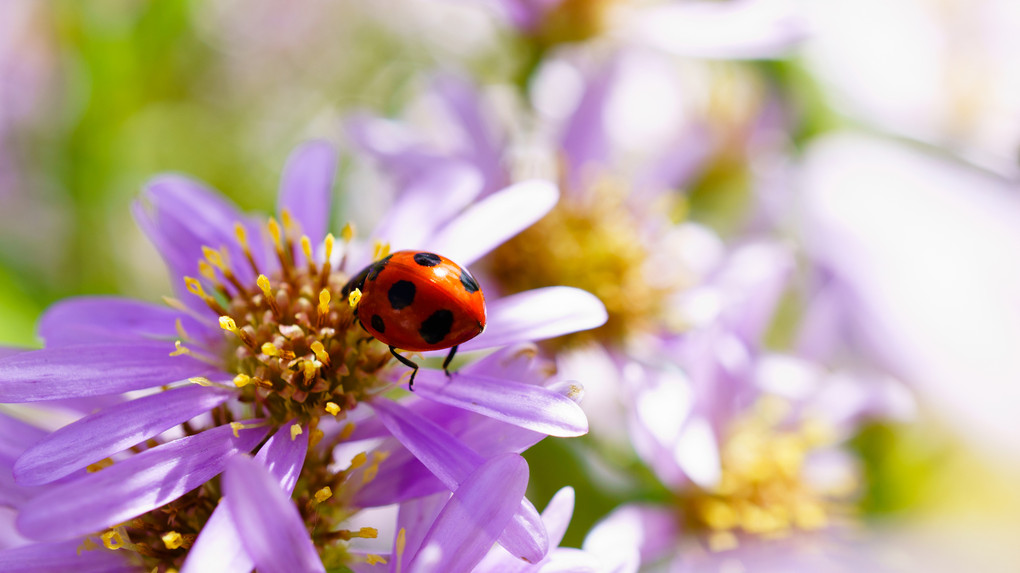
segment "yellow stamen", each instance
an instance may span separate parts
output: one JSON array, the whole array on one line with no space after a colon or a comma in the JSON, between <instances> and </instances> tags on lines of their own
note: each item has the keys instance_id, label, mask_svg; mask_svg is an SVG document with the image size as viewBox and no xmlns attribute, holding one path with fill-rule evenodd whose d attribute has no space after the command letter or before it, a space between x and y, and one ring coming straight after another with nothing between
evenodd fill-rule
<instances>
[{"instance_id":1,"label":"yellow stamen","mask_svg":"<svg viewBox=\"0 0 1020 573\"><path fill-rule=\"evenodd\" d=\"M207 387L213 386L213 382L205 377L192 377L187 380L190 382L196 384L200 386Z\"/></svg>"},{"instance_id":2,"label":"yellow stamen","mask_svg":"<svg viewBox=\"0 0 1020 573\"><path fill-rule=\"evenodd\" d=\"M297 225L290 213L289 210L284 208L282 209L280 214L284 229L289 234L292 232L297 230Z\"/></svg>"},{"instance_id":3,"label":"yellow stamen","mask_svg":"<svg viewBox=\"0 0 1020 573\"><path fill-rule=\"evenodd\" d=\"M356 309L361 299L362 295L360 289L356 288L348 294L348 300L349 304L352 309Z\"/></svg>"},{"instance_id":4,"label":"yellow stamen","mask_svg":"<svg viewBox=\"0 0 1020 573\"><path fill-rule=\"evenodd\" d=\"M348 222L344 226L341 231L341 238L343 242L348 243L351 241L355 233L355 229L352 223ZM333 236L329 234L327 238L331 237Z\"/></svg>"},{"instance_id":5,"label":"yellow stamen","mask_svg":"<svg viewBox=\"0 0 1020 573\"><path fill-rule=\"evenodd\" d=\"M311 242L307 235L302 235L300 241L301 247L307 262L310 268L314 269L314 263Z\"/></svg>"},{"instance_id":6,"label":"yellow stamen","mask_svg":"<svg viewBox=\"0 0 1020 573\"><path fill-rule=\"evenodd\" d=\"M325 486L314 493L314 498L317 503L321 503L332 497L333 494L331 489L329 486Z\"/></svg>"},{"instance_id":7,"label":"yellow stamen","mask_svg":"<svg viewBox=\"0 0 1020 573\"><path fill-rule=\"evenodd\" d=\"M326 403L325 409L328 413L334 416L340 413L341 409L339 405L331 401Z\"/></svg>"},{"instance_id":8,"label":"yellow stamen","mask_svg":"<svg viewBox=\"0 0 1020 573\"><path fill-rule=\"evenodd\" d=\"M220 316L218 320L219 324L222 329L233 333L239 335L240 330L238 328L234 319L228 316Z\"/></svg>"},{"instance_id":9,"label":"yellow stamen","mask_svg":"<svg viewBox=\"0 0 1020 573\"><path fill-rule=\"evenodd\" d=\"M290 433L292 441L296 439L298 435L300 435L304 432L300 424L296 423L290 426Z\"/></svg>"},{"instance_id":10,"label":"yellow stamen","mask_svg":"<svg viewBox=\"0 0 1020 573\"><path fill-rule=\"evenodd\" d=\"M161 536L161 538L166 548L172 550L179 548L183 545L183 537L178 531L171 531Z\"/></svg>"},{"instance_id":11,"label":"yellow stamen","mask_svg":"<svg viewBox=\"0 0 1020 573\"><path fill-rule=\"evenodd\" d=\"M374 539L378 537L378 531L376 528L368 527L363 527L358 531L359 537L369 539Z\"/></svg>"},{"instance_id":12,"label":"yellow stamen","mask_svg":"<svg viewBox=\"0 0 1020 573\"><path fill-rule=\"evenodd\" d=\"M215 271L209 263L205 261L198 261L199 274L211 281L216 281L216 276Z\"/></svg>"},{"instance_id":13,"label":"yellow stamen","mask_svg":"<svg viewBox=\"0 0 1020 573\"><path fill-rule=\"evenodd\" d=\"M275 297L272 291L270 281L264 274L260 274L257 279L257 285L263 293L266 300L269 305L271 310L276 317L280 317L281 313Z\"/></svg>"},{"instance_id":14,"label":"yellow stamen","mask_svg":"<svg viewBox=\"0 0 1020 573\"><path fill-rule=\"evenodd\" d=\"M374 554L367 554L365 557L367 564L372 565L380 564L384 565L387 563L386 559L381 556Z\"/></svg>"},{"instance_id":15,"label":"yellow stamen","mask_svg":"<svg viewBox=\"0 0 1020 573\"><path fill-rule=\"evenodd\" d=\"M395 570L398 573L402 570L402 566L403 558L406 547L406 532L405 528L401 528L398 533L395 544L396 561L397 561Z\"/></svg>"},{"instance_id":16,"label":"yellow stamen","mask_svg":"<svg viewBox=\"0 0 1020 573\"><path fill-rule=\"evenodd\" d=\"M190 338L188 334L183 326L181 319L175 319L175 329L177 333L179 338L186 340Z\"/></svg>"},{"instance_id":17,"label":"yellow stamen","mask_svg":"<svg viewBox=\"0 0 1020 573\"><path fill-rule=\"evenodd\" d=\"M390 251L390 243L377 240L374 244L373 253L373 260L378 260L384 258L389 255Z\"/></svg>"},{"instance_id":18,"label":"yellow stamen","mask_svg":"<svg viewBox=\"0 0 1020 573\"><path fill-rule=\"evenodd\" d=\"M247 238L247 232L243 225L239 222L235 222L234 226L234 230L235 236L239 245L246 251L249 249Z\"/></svg>"},{"instance_id":19,"label":"yellow stamen","mask_svg":"<svg viewBox=\"0 0 1020 573\"><path fill-rule=\"evenodd\" d=\"M239 373L234 377L233 382L238 388L242 388L253 382L251 377L243 373Z\"/></svg>"},{"instance_id":20,"label":"yellow stamen","mask_svg":"<svg viewBox=\"0 0 1020 573\"><path fill-rule=\"evenodd\" d=\"M329 355L326 351L324 345L319 341L315 341L311 343L310 348L315 355L318 360L326 366L328 367L330 363L330 359Z\"/></svg>"},{"instance_id":21,"label":"yellow stamen","mask_svg":"<svg viewBox=\"0 0 1020 573\"><path fill-rule=\"evenodd\" d=\"M311 430L309 437L309 447L313 448L324 438L324 433L321 429L315 428Z\"/></svg>"},{"instance_id":22,"label":"yellow stamen","mask_svg":"<svg viewBox=\"0 0 1020 573\"><path fill-rule=\"evenodd\" d=\"M86 469L88 473L94 473L111 466L115 463L111 458L106 458L92 464L88 465Z\"/></svg>"},{"instance_id":23,"label":"yellow stamen","mask_svg":"<svg viewBox=\"0 0 1020 573\"><path fill-rule=\"evenodd\" d=\"M175 340L175 350L168 355L173 356L178 356L188 354L190 354L190 350L186 347L183 346L180 340Z\"/></svg>"},{"instance_id":24,"label":"yellow stamen","mask_svg":"<svg viewBox=\"0 0 1020 573\"><path fill-rule=\"evenodd\" d=\"M280 225L275 218L270 218L267 223L267 227L271 236L273 240L274 244L278 251L282 250L281 233Z\"/></svg>"},{"instance_id":25,"label":"yellow stamen","mask_svg":"<svg viewBox=\"0 0 1020 573\"><path fill-rule=\"evenodd\" d=\"M239 435L238 431L244 429L244 425L239 422L231 422L230 425L234 437L239 439Z\"/></svg>"},{"instance_id":26,"label":"yellow stamen","mask_svg":"<svg viewBox=\"0 0 1020 573\"><path fill-rule=\"evenodd\" d=\"M319 302L317 308L319 315L322 316L328 314L329 308L329 304L331 300L331 295L328 289L322 289L319 294Z\"/></svg>"},{"instance_id":27,"label":"yellow stamen","mask_svg":"<svg viewBox=\"0 0 1020 573\"><path fill-rule=\"evenodd\" d=\"M125 542L120 532L116 530L109 530L101 535L101 539L105 548L112 550L117 550L123 548L125 544Z\"/></svg>"},{"instance_id":28,"label":"yellow stamen","mask_svg":"<svg viewBox=\"0 0 1020 573\"><path fill-rule=\"evenodd\" d=\"M350 468L355 469L360 467L364 465L368 460L366 452L360 452L353 457L350 463Z\"/></svg>"},{"instance_id":29,"label":"yellow stamen","mask_svg":"<svg viewBox=\"0 0 1020 573\"><path fill-rule=\"evenodd\" d=\"M203 255L208 262L210 264L216 268L222 270L226 268L221 253L207 246L202 246Z\"/></svg>"},{"instance_id":30,"label":"yellow stamen","mask_svg":"<svg viewBox=\"0 0 1020 573\"><path fill-rule=\"evenodd\" d=\"M186 276L184 279L187 290L198 297L205 299L210 298L204 290L200 282L196 278Z\"/></svg>"}]
</instances>

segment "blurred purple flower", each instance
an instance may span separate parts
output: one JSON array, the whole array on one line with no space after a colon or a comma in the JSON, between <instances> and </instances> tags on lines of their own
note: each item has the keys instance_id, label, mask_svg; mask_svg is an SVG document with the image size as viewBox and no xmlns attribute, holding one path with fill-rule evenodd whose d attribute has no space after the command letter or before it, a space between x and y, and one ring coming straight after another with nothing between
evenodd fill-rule
<instances>
[{"instance_id":1,"label":"blurred purple flower","mask_svg":"<svg viewBox=\"0 0 1020 573\"><path fill-rule=\"evenodd\" d=\"M269 448L270 444L309 434L344 441L343 421L363 400L382 412L391 401L379 395L396 383L404 370L388 368L390 357L378 343L366 343L339 291L349 276L373 259L369 247L346 236L334 253L332 235L314 250L308 236L325 237L336 153L325 143L309 143L296 150L285 171L280 198L282 226L272 219L265 229L199 184L173 175L153 180L135 211L138 221L165 258L183 301L171 300L170 308L111 298L78 298L55 305L42 319L39 330L48 347L0 359L0 401L31 402L107 396L162 386L174 387L109 406L67 425L27 450L14 465L14 476L23 485L52 483L113 455L120 461L103 470L59 485L19 509L20 531L38 540L59 540L85 535L150 512L193 491L200 497L209 492L196 489L221 472L233 455L250 452L273 430L259 454L270 468L298 468L307 448ZM419 185L405 191L375 235L375 241L438 251L466 265L543 215L557 199L553 185L536 181L517 184L471 204L476 192L447 197L442 187ZM475 413L542 435L576 436L587 432L587 422L578 405L563 393L500 376L500 370L462 370L452 379L422 368L414 396ZM490 300L488 330L461 348L466 351L507 345L598 326L606 317L595 297L576 289L556 287ZM534 507L518 504L521 530L510 528L506 542L520 557L538 561L547 549ZM118 453L183 424L185 435L120 460ZM391 224L415 212L423 224L410 227ZM407 476L390 476L411 491L415 481ZM429 205L431 217L420 218L422 203ZM368 465L376 472L382 456ZM174 385L187 379L198 385Z\"/></svg>"},{"instance_id":2,"label":"blurred purple flower","mask_svg":"<svg viewBox=\"0 0 1020 573\"><path fill-rule=\"evenodd\" d=\"M1020 249L1020 208L1016 184L971 166L896 143L862 135L842 133L818 141L809 148L800 170L798 182L804 195L801 231L805 245L822 272L814 313L826 317L801 344L814 352L849 353L888 369L917 389L930 405L976 444L996 456L1020 454L1020 429L1014 421L1020 398L1016 381L1020 373L1020 357L1015 348L1020 336L1020 310L1016 294L1020 289L1020 267L1009 263Z\"/></svg>"}]
</instances>

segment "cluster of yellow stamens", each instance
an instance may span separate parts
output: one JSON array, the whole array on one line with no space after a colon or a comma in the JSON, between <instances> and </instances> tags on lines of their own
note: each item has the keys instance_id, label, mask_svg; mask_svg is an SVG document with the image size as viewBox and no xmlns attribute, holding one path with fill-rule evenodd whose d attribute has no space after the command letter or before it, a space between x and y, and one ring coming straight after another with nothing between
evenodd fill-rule
<instances>
[{"instance_id":1,"label":"cluster of yellow stamens","mask_svg":"<svg viewBox=\"0 0 1020 573\"><path fill-rule=\"evenodd\" d=\"M254 285L242 283L225 250L205 247L198 268L203 281L193 277L185 277L186 288L219 315L219 326L230 335L222 352L222 366L235 373L233 384L242 391L241 401L253 403L256 417L267 417L276 425L292 419L303 424L312 422L324 413L336 416L355 407L359 400L383 387L376 373L389 362L390 356L384 346L374 342L357 326L351 305L340 295L348 276L333 269L330 262L335 240L331 234L323 242L324 262L317 265L310 238L300 235L292 218L285 210L281 215L282 224L271 218L266 226L280 269L269 276L260 268L252 254L245 228L237 223L234 234L248 264L257 278ZM348 224L341 237L345 245L353 233ZM189 351L179 344L178 353Z\"/></svg>"},{"instance_id":2,"label":"cluster of yellow stamens","mask_svg":"<svg viewBox=\"0 0 1020 573\"><path fill-rule=\"evenodd\" d=\"M857 483L850 478L823 486L807 482L803 471L806 457L814 450L831 442L831 432L818 422L806 421L795 427L786 428L783 424L788 412L788 404L775 398L763 398L749 413L734 424L721 449L722 475L717 486L709 490L699 490L681 500L692 529L707 530L709 547L716 551L730 549L738 545L738 534L769 538L782 537L796 530L815 531L830 525L832 516L846 510L840 501L851 494Z\"/></svg>"}]
</instances>

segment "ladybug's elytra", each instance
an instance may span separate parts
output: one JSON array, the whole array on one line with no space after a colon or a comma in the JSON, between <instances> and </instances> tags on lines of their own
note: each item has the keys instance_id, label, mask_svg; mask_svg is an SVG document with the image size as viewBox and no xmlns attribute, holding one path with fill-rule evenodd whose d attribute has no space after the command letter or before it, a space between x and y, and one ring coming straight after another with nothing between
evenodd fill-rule
<instances>
[{"instance_id":1,"label":"ladybug's elytra","mask_svg":"<svg viewBox=\"0 0 1020 573\"><path fill-rule=\"evenodd\" d=\"M400 362L413 369L409 383L411 389L419 365L397 353L396 349L411 351L450 350L443 363L443 368L449 376L448 367L460 344L473 338L483 331L486 321L484 296L476 280L468 271L445 257L430 252L406 250L393 253L369 265L350 280L343 288L342 294L345 299L357 288L362 294L355 308L355 315L364 329L375 338L389 346L390 351Z\"/></svg>"}]
</instances>

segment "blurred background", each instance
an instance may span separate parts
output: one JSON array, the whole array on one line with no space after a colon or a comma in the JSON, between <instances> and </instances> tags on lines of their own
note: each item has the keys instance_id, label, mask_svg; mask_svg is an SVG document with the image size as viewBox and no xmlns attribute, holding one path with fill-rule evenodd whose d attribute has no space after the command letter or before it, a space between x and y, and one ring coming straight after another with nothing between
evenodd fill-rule
<instances>
[{"instance_id":1,"label":"blurred background","mask_svg":"<svg viewBox=\"0 0 1020 573\"><path fill-rule=\"evenodd\" d=\"M371 115L412 125L446 146L444 120L429 99L437 73L470 79L516 165L535 170L546 133L560 128L605 66L612 67L613 99L596 121L603 122L620 174L674 146L689 159L673 161L686 175L671 191L668 218L702 224L730 246L761 235L792 245L802 285L832 275L854 295L836 299L831 309L856 349L866 348L909 393L909 414L862 424L848 440L863 478L853 511L875 535L870 540L894 562L926 554L945 569L1020 571L1020 330L1020 4L1012 0L856 0L669 2L610 0L371 0L154 0L40 1L0 0L0 344L38 347L34 324L49 303L76 294L113 294L157 301L170 290L164 268L130 217L130 205L147 180L159 172L183 172L221 191L248 211L271 212L285 156L300 142L313 137L335 141L342 151L335 221L353 220L368 229L386 201L362 148L351 141L350 118ZM576 440L547 440L526 454L532 467L531 498L540 508L562 484L576 487L579 505L564 544L579 546L592 525L622 502L662 497L661 488L635 455L599 455L603 438L596 435ZM797 321L818 314L815 297L786 296L766 344L789 350ZM597 388L588 388L589 418L599 415Z\"/></svg>"}]
</instances>

